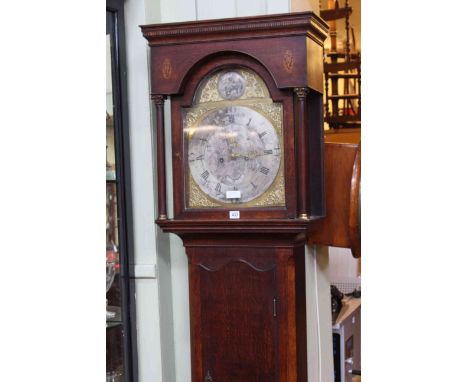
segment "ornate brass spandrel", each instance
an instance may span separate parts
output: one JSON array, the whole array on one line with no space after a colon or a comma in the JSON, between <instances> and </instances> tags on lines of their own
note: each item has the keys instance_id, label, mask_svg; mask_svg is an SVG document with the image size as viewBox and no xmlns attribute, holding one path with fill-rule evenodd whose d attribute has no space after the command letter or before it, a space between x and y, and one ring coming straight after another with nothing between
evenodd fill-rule
<instances>
[{"instance_id":1,"label":"ornate brass spandrel","mask_svg":"<svg viewBox=\"0 0 468 382\"><path fill-rule=\"evenodd\" d=\"M276 179L270 187L271 188L257 199L255 207L262 207L285 206L285 193L284 174L281 168Z\"/></svg>"},{"instance_id":2,"label":"ornate brass spandrel","mask_svg":"<svg viewBox=\"0 0 468 382\"><path fill-rule=\"evenodd\" d=\"M195 182L190 174L188 175L189 183L188 208L217 208L221 207L226 208L236 206L236 208L267 207L281 207L285 206L285 184L283 166L283 162L282 162L276 178L267 191L256 199L246 203L220 203L211 198L204 193Z\"/></svg>"},{"instance_id":3,"label":"ornate brass spandrel","mask_svg":"<svg viewBox=\"0 0 468 382\"><path fill-rule=\"evenodd\" d=\"M201 103L221 101L222 99L218 93L217 84L220 73L218 73L208 79L197 93L201 94L198 100L197 98L197 103Z\"/></svg>"},{"instance_id":4,"label":"ornate brass spandrel","mask_svg":"<svg viewBox=\"0 0 468 382\"><path fill-rule=\"evenodd\" d=\"M241 70L241 73L246 79L247 84L245 94L244 92L245 99L254 98L264 98L268 96L268 91L265 84L261 78L257 75L252 72L244 70Z\"/></svg>"},{"instance_id":5,"label":"ornate brass spandrel","mask_svg":"<svg viewBox=\"0 0 468 382\"><path fill-rule=\"evenodd\" d=\"M270 120L277 131L277 132L282 138L282 119L283 111L282 104L278 103L268 102L257 102L249 106L256 110Z\"/></svg>"},{"instance_id":6,"label":"ornate brass spandrel","mask_svg":"<svg viewBox=\"0 0 468 382\"><path fill-rule=\"evenodd\" d=\"M185 115L183 121L184 132L189 140L190 140L197 125L204 117L207 113L217 108L217 105L209 104L211 105L205 105L191 108L185 110Z\"/></svg>"},{"instance_id":7,"label":"ornate brass spandrel","mask_svg":"<svg viewBox=\"0 0 468 382\"><path fill-rule=\"evenodd\" d=\"M207 196L199 187L193 179L190 173L188 176L189 180L189 191L188 204L188 208L204 208L221 207L223 204L218 203L212 199Z\"/></svg>"}]
</instances>

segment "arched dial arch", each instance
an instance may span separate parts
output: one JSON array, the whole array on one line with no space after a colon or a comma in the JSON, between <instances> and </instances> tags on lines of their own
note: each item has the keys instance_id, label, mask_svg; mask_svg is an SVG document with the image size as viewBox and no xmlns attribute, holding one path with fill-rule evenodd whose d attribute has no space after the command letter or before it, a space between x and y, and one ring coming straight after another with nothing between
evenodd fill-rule
<instances>
[{"instance_id":1,"label":"arched dial arch","mask_svg":"<svg viewBox=\"0 0 468 382\"><path fill-rule=\"evenodd\" d=\"M214 71L199 84L193 99L193 105L185 110L183 123L188 171L188 208L206 208L231 204L238 204L255 207L284 206L283 133L282 124L283 116L282 103L273 102L266 86L260 76L250 69L238 66L233 66Z\"/></svg>"}]
</instances>

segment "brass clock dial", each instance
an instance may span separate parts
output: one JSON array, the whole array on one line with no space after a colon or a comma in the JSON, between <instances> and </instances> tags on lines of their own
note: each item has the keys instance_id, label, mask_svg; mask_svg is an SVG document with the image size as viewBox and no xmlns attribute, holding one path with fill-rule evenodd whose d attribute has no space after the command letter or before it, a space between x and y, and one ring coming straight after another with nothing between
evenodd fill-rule
<instances>
[{"instance_id":1,"label":"brass clock dial","mask_svg":"<svg viewBox=\"0 0 468 382\"><path fill-rule=\"evenodd\" d=\"M188 157L190 172L194 180L200 188L204 192L210 197L221 202L248 202L263 194L273 182L279 170L281 158L281 149L278 136L271 122L264 116L253 109L246 106L225 106L209 112L195 129L188 143Z\"/></svg>"},{"instance_id":2,"label":"brass clock dial","mask_svg":"<svg viewBox=\"0 0 468 382\"><path fill-rule=\"evenodd\" d=\"M184 118L185 140L185 159L188 184L188 208L206 208L221 207L235 203L249 207L284 206L283 141L282 130L282 105L272 101L267 88L262 79L255 73L249 70L239 68L218 71L205 79L201 84L194 97L194 105L185 111Z\"/></svg>"}]
</instances>

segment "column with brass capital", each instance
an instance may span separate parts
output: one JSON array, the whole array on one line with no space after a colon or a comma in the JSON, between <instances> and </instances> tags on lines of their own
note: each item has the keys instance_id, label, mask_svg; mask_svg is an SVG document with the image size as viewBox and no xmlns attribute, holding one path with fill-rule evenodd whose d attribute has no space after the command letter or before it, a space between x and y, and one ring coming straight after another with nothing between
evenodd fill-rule
<instances>
[{"instance_id":1,"label":"column with brass capital","mask_svg":"<svg viewBox=\"0 0 468 382\"><path fill-rule=\"evenodd\" d=\"M297 115L296 122L297 120L297 139L298 159L297 163L298 185L298 217L305 220L309 219L308 202L309 197L308 192L309 178L307 162L309 155L308 149L307 114L307 96L309 92L309 88L294 88L295 98L295 107Z\"/></svg>"},{"instance_id":2,"label":"column with brass capital","mask_svg":"<svg viewBox=\"0 0 468 382\"><path fill-rule=\"evenodd\" d=\"M163 220L167 219L166 200L166 175L165 152L164 120L164 102L167 96L161 95L152 95L151 97L155 105L156 111L156 123L155 127L156 145L155 149L157 164L157 179L158 201L158 220Z\"/></svg>"}]
</instances>

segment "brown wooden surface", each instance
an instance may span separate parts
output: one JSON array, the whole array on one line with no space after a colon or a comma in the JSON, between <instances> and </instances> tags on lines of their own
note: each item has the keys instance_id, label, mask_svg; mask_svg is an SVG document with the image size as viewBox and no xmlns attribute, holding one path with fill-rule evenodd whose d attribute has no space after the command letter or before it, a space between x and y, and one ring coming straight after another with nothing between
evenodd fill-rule
<instances>
[{"instance_id":1,"label":"brown wooden surface","mask_svg":"<svg viewBox=\"0 0 468 382\"><path fill-rule=\"evenodd\" d=\"M209 372L214 381L220 380L232 382L255 381L273 381L277 379L278 335L278 320L274 313L274 300L278 296L276 279L277 273L274 251L267 249L257 249L247 256L245 250L240 254L238 248L224 248L224 256L218 256L218 248L199 248L190 251L192 276L196 278L200 293L197 297L200 309L199 325L195 328L200 331L198 335L202 344L201 354L197 355L203 366L203 377Z\"/></svg>"},{"instance_id":2,"label":"brown wooden surface","mask_svg":"<svg viewBox=\"0 0 468 382\"><path fill-rule=\"evenodd\" d=\"M325 133L325 165L326 215L324 219L317 221L315 228L309 235L309 242L329 246L351 248L355 257L360 257L360 223L358 218L360 205L359 199L360 175L360 129L346 129L348 130L332 131Z\"/></svg>"},{"instance_id":3,"label":"brown wooden surface","mask_svg":"<svg viewBox=\"0 0 468 382\"><path fill-rule=\"evenodd\" d=\"M344 129L327 130L325 133L325 143L329 143L354 144L357 145L361 142L361 128L351 128L343 130Z\"/></svg>"},{"instance_id":4,"label":"brown wooden surface","mask_svg":"<svg viewBox=\"0 0 468 382\"><path fill-rule=\"evenodd\" d=\"M296 234L305 234L317 221L297 219L276 219L266 220L260 219L256 220L252 219L226 220L201 220L196 219L192 220L158 220L157 223L164 232L170 232L178 234L180 236L188 234L193 234L195 235L208 233L213 235L230 233L231 234L242 234L255 232L257 235L264 234L271 236L272 234L276 236Z\"/></svg>"},{"instance_id":5,"label":"brown wooden surface","mask_svg":"<svg viewBox=\"0 0 468 382\"><path fill-rule=\"evenodd\" d=\"M243 240L229 234L215 236L203 234L183 236L189 259L189 275L192 352L192 381L204 382L208 372L214 381L237 382L306 381L307 371L304 248L305 235L289 234L285 237L260 237L256 233L248 234L243 233Z\"/></svg>"},{"instance_id":6,"label":"brown wooden surface","mask_svg":"<svg viewBox=\"0 0 468 382\"><path fill-rule=\"evenodd\" d=\"M151 77L153 94L176 94L183 91L183 84L190 69L209 57L235 52L250 56L267 67L279 88L298 87L309 87L321 92L323 91L323 63L309 64L310 60L322 60L323 43L328 29L326 24L312 12L299 12L290 14L259 16L231 19L224 19L142 26L142 32L151 47ZM284 60L286 55L292 58L293 66L284 66Z\"/></svg>"},{"instance_id":7,"label":"brown wooden surface","mask_svg":"<svg viewBox=\"0 0 468 382\"><path fill-rule=\"evenodd\" d=\"M123 363L122 341L123 335L123 327L121 324L106 329L106 372L116 371L123 372L124 368Z\"/></svg>"},{"instance_id":8,"label":"brown wooden surface","mask_svg":"<svg viewBox=\"0 0 468 382\"><path fill-rule=\"evenodd\" d=\"M339 8L325 9L320 11L320 16L326 21L332 21L343 18L352 13L352 8L350 7L341 7L343 8Z\"/></svg>"},{"instance_id":9,"label":"brown wooden surface","mask_svg":"<svg viewBox=\"0 0 468 382\"><path fill-rule=\"evenodd\" d=\"M151 98L153 98L156 110L156 125L155 129L156 143L155 149L157 156L157 163L159 167L157 174L158 203L158 213L159 219L163 219L167 218L166 203L166 191L165 150L164 118L164 102L165 96L161 95L156 95Z\"/></svg>"},{"instance_id":10,"label":"brown wooden surface","mask_svg":"<svg viewBox=\"0 0 468 382\"><path fill-rule=\"evenodd\" d=\"M308 97L308 121L307 127L309 131L308 141L309 151L308 149L309 171L309 184L308 193L309 203L308 207L310 211L311 218L316 217L324 216L326 212L324 199L326 199L325 195L324 166L324 124L323 115L324 109L322 94L312 92Z\"/></svg>"},{"instance_id":11,"label":"brown wooden surface","mask_svg":"<svg viewBox=\"0 0 468 382\"><path fill-rule=\"evenodd\" d=\"M359 258L361 257L361 147L359 144L356 154L353 167L350 190L350 201L349 224L349 231L350 247L354 257ZM359 267L360 269L360 262Z\"/></svg>"},{"instance_id":12,"label":"brown wooden surface","mask_svg":"<svg viewBox=\"0 0 468 382\"><path fill-rule=\"evenodd\" d=\"M308 218L309 214L308 202L309 186L309 169L306 158L309 158L308 143L309 141L307 131L308 133L307 108L307 95L309 91L307 88L294 88L296 116L295 120L297 124L296 130L298 131L297 144L297 154L298 158L297 163L298 185L297 187L298 193L298 216L301 218Z\"/></svg>"},{"instance_id":13,"label":"brown wooden surface","mask_svg":"<svg viewBox=\"0 0 468 382\"><path fill-rule=\"evenodd\" d=\"M273 220L249 220L233 222L222 221L168 220L158 222L164 231L175 232L182 237L189 260L189 276L192 360L192 382L204 382L208 372L214 381L219 380L227 382L295 382L306 381L307 371L307 360L304 245L307 231L314 223L298 219Z\"/></svg>"},{"instance_id":14,"label":"brown wooden surface","mask_svg":"<svg viewBox=\"0 0 468 382\"><path fill-rule=\"evenodd\" d=\"M353 61L349 62L340 62L324 63L324 70L328 72L334 72L352 70L356 69L360 69L360 61Z\"/></svg>"}]
</instances>

